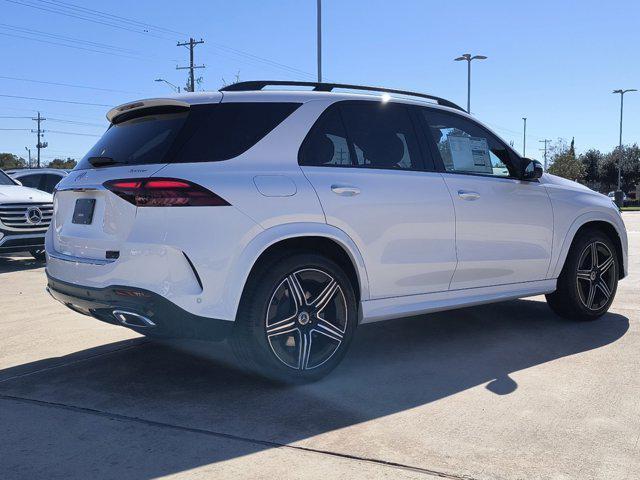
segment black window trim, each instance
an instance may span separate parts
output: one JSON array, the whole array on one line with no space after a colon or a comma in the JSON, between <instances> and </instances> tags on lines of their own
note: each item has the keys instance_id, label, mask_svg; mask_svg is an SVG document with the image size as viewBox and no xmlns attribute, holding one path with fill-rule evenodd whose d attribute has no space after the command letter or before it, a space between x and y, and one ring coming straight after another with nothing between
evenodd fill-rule
<instances>
[{"instance_id":1,"label":"black window trim","mask_svg":"<svg viewBox=\"0 0 640 480\"><path fill-rule=\"evenodd\" d=\"M516 181L538 182L538 179L529 180L516 176L502 176L480 173L457 171L447 171L434 139L433 139L429 130L429 125L427 119L424 115L419 114L418 118L421 128L424 132L424 136L428 145L432 152L432 156L435 160L435 165L436 171L445 174L474 176L475 177L482 177L495 178ZM499 144L505 148L509 155L509 159L514 167L518 168L517 164L523 161L522 157L510 146L504 142L496 135L483 125L475 120L450 111L426 106L416 106L417 109L437 112L459 117L468 121L494 139ZM515 156L516 162L512 162Z\"/></svg>"},{"instance_id":2,"label":"black window trim","mask_svg":"<svg viewBox=\"0 0 640 480\"><path fill-rule=\"evenodd\" d=\"M414 110L414 105L401 102L390 101L385 104L389 105L392 104L406 110L418 146L417 150L418 156L416 163L421 168L392 169L384 167L377 167L351 164L351 165L340 164L330 165L304 165L302 162L303 150L308 140L316 127L324 117L330 113L333 108L337 109L342 126L344 130L351 158L357 158L353 147L353 143L350 138L349 132L344 121L342 110L342 105L350 105L375 104L381 102L378 100L340 100L332 103L324 109L314 122L301 143L298 152L298 165L302 167L337 168L344 168L376 170L382 170L390 172L424 172L433 173L437 172L435 162L432 153L427 148L422 139L420 133L422 126L417 124L416 112Z\"/></svg>"}]
</instances>

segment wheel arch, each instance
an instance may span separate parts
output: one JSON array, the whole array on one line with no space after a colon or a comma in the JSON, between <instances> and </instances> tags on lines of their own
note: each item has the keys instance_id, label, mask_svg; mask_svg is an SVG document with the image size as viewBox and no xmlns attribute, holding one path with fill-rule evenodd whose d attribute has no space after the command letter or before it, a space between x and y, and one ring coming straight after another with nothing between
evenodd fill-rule
<instances>
[{"instance_id":1,"label":"wheel arch","mask_svg":"<svg viewBox=\"0 0 640 480\"><path fill-rule=\"evenodd\" d=\"M586 214L576 219L567 233L561 248L558 260L552 272L552 277L557 278L560 274L565 263L569 252L575 241L581 233L588 229L595 229L600 231L609 237L615 246L616 254L620 266L619 279L624 278L627 274L627 243L626 232L624 228L624 224L618 225L606 218Z\"/></svg>"},{"instance_id":2,"label":"wheel arch","mask_svg":"<svg viewBox=\"0 0 640 480\"><path fill-rule=\"evenodd\" d=\"M302 249L317 252L327 256L340 265L352 282L359 302L369 299L369 282L363 258L356 245L344 231L328 225L311 223L313 224L291 224L275 227L265 230L255 237L244 249L235 263L236 267L230 276L226 289L227 306L230 318L235 318L243 291L251 274L258 265L275 255L294 249L298 250Z\"/></svg>"}]
</instances>

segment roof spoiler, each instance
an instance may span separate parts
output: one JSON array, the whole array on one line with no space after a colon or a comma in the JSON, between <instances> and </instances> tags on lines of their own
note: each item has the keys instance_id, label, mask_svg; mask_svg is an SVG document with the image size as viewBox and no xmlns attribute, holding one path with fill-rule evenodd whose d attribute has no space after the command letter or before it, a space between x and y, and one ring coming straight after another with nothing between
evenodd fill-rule
<instances>
[{"instance_id":1,"label":"roof spoiler","mask_svg":"<svg viewBox=\"0 0 640 480\"><path fill-rule=\"evenodd\" d=\"M111 123L117 123L119 117L134 111L144 110L156 107L181 107L185 109L190 108L190 103L173 99L158 98L154 99L147 99L128 103L115 107L109 111L106 116L107 120Z\"/></svg>"}]
</instances>

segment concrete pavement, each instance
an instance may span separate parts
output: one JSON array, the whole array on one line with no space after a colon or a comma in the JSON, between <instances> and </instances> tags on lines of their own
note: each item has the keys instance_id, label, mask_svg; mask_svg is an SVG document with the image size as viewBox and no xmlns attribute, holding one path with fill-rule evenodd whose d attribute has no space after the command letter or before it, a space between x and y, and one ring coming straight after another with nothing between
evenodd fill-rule
<instances>
[{"instance_id":1,"label":"concrete pavement","mask_svg":"<svg viewBox=\"0 0 640 480\"><path fill-rule=\"evenodd\" d=\"M0 259L0 457L0 478L157 478L162 477L333 478L614 479L640 479L640 300L640 213L625 214L630 241L631 276L621 282L611 313L596 322L582 324L563 321L551 313L541 297L365 326L360 329L345 362L324 381L301 387L278 387L233 370L225 346L185 343L166 345L150 342L122 328L106 325L67 310L45 295L43 266L22 258Z\"/></svg>"}]
</instances>

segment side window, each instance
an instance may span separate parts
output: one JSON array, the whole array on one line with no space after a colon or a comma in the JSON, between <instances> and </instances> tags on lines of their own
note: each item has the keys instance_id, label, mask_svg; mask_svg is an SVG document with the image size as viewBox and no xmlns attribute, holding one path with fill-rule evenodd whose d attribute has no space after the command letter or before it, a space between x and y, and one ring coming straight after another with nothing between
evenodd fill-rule
<instances>
[{"instance_id":1,"label":"side window","mask_svg":"<svg viewBox=\"0 0 640 480\"><path fill-rule=\"evenodd\" d=\"M398 169L421 169L421 162L419 148L408 109L402 105L364 101L365 102L340 102L329 107L316 123L301 148L299 161L300 165L315 166L343 166L367 168Z\"/></svg>"},{"instance_id":2,"label":"side window","mask_svg":"<svg viewBox=\"0 0 640 480\"><path fill-rule=\"evenodd\" d=\"M341 105L341 109L349 139L353 145L356 166L372 168L399 169L421 169L420 158L414 130L407 108L402 105L390 103L362 102Z\"/></svg>"},{"instance_id":3,"label":"side window","mask_svg":"<svg viewBox=\"0 0 640 480\"><path fill-rule=\"evenodd\" d=\"M441 112L434 109L421 109L426 122L427 128L433 139L447 172L454 172L489 175L501 177L512 177L517 176L507 147L481 127L463 117L446 112Z\"/></svg>"},{"instance_id":4,"label":"side window","mask_svg":"<svg viewBox=\"0 0 640 480\"><path fill-rule=\"evenodd\" d=\"M17 178L21 182L23 186L32 188L37 189L39 188L41 176L40 174L30 174L32 175L27 175Z\"/></svg>"},{"instance_id":5,"label":"side window","mask_svg":"<svg viewBox=\"0 0 640 480\"><path fill-rule=\"evenodd\" d=\"M301 150L299 161L300 165L315 166L351 166L352 164L350 152L344 127L338 108L333 106L323 113L321 117L315 125L307 138Z\"/></svg>"},{"instance_id":6,"label":"side window","mask_svg":"<svg viewBox=\"0 0 640 480\"><path fill-rule=\"evenodd\" d=\"M43 179L41 185L41 189L47 192L52 193L54 190L55 186L59 183L62 178L61 176L53 174L44 174Z\"/></svg>"}]
</instances>

